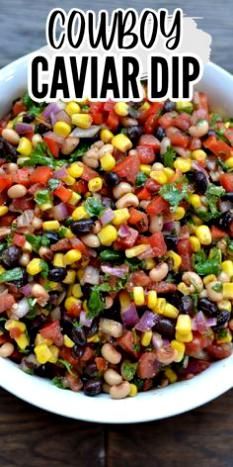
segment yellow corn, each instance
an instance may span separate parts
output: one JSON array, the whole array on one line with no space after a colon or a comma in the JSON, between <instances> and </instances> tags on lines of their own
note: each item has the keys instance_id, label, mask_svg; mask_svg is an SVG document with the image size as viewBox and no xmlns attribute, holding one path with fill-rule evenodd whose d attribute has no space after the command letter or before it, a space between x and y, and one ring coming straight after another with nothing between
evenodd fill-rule
<instances>
[{"instance_id":1,"label":"yellow corn","mask_svg":"<svg viewBox=\"0 0 233 467\"><path fill-rule=\"evenodd\" d=\"M119 294L119 298L121 310L122 308L123 310L128 308L130 304L131 301L128 292L124 291L121 291Z\"/></svg>"},{"instance_id":2,"label":"yellow corn","mask_svg":"<svg viewBox=\"0 0 233 467\"><path fill-rule=\"evenodd\" d=\"M66 113L71 116L74 114L80 113L80 109L81 111L79 104L73 101L72 101L68 103L65 108Z\"/></svg>"},{"instance_id":3,"label":"yellow corn","mask_svg":"<svg viewBox=\"0 0 233 467\"><path fill-rule=\"evenodd\" d=\"M103 180L99 177L93 177L88 183L88 188L90 192L97 192L101 190L103 185Z\"/></svg>"},{"instance_id":4,"label":"yellow corn","mask_svg":"<svg viewBox=\"0 0 233 467\"><path fill-rule=\"evenodd\" d=\"M135 286L137 287L133 287L133 297L135 304L135 305L140 306L144 305L145 301L145 297L143 287L139 286Z\"/></svg>"},{"instance_id":5,"label":"yellow corn","mask_svg":"<svg viewBox=\"0 0 233 467\"><path fill-rule=\"evenodd\" d=\"M87 212L84 207L85 206L81 206L77 207L73 212L72 215L72 219L76 221L88 218L89 216Z\"/></svg>"},{"instance_id":6,"label":"yellow corn","mask_svg":"<svg viewBox=\"0 0 233 467\"><path fill-rule=\"evenodd\" d=\"M84 169L84 168L82 164L78 162L74 162L69 166L67 170L70 176L74 178L77 178L82 176Z\"/></svg>"},{"instance_id":7,"label":"yellow corn","mask_svg":"<svg viewBox=\"0 0 233 467\"><path fill-rule=\"evenodd\" d=\"M133 145L132 144L132 143L128 137L122 133L120 133L113 137L111 143L116 149L122 152L125 152L131 149Z\"/></svg>"},{"instance_id":8,"label":"yellow corn","mask_svg":"<svg viewBox=\"0 0 233 467\"><path fill-rule=\"evenodd\" d=\"M32 145L31 141L27 138L25 137L21 137L18 145L17 150L21 155L26 156L30 156L31 153L33 148Z\"/></svg>"},{"instance_id":9,"label":"yellow corn","mask_svg":"<svg viewBox=\"0 0 233 467\"><path fill-rule=\"evenodd\" d=\"M176 221L178 221L182 219L185 215L185 210L182 206L178 206L173 214L173 219Z\"/></svg>"},{"instance_id":10,"label":"yellow corn","mask_svg":"<svg viewBox=\"0 0 233 467\"><path fill-rule=\"evenodd\" d=\"M149 331L147 331L142 334L141 343L143 347L148 347L150 344L152 337L153 334L151 330Z\"/></svg>"},{"instance_id":11,"label":"yellow corn","mask_svg":"<svg viewBox=\"0 0 233 467\"><path fill-rule=\"evenodd\" d=\"M187 343L192 341L193 339L193 335L191 331L189 333L185 334L181 334L177 331L176 330L176 334L175 336L177 341L181 342L182 343Z\"/></svg>"},{"instance_id":12,"label":"yellow corn","mask_svg":"<svg viewBox=\"0 0 233 467\"><path fill-rule=\"evenodd\" d=\"M116 114L122 117L124 117L128 115L128 111L129 107L127 103L123 102L117 102L114 107L114 110Z\"/></svg>"},{"instance_id":13,"label":"yellow corn","mask_svg":"<svg viewBox=\"0 0 233 467\"><path fill-rule=\"evenodd\" d=\"M158 298L157 301L156 306L154 311L159 314L163 314L166 306L166 299L162 298Z\"/></svg>"},{"instance_id":14,"label":"yellow corn","mask_svg":"<svg viewBox=\"0 0 233 467\"><path fill-rule=\"evenodd\" d=\"M202 221L198 216L194 215L192 216L192 220L196 227L196 225L201 225L202 223ZM189 224L190 229L192 226L192 224ZM195 227L193 231L195 234Z\"/></svg>"},{"instance_id":15,"label":"yellow corn","mask_svg":"<svg viewBox=\"0 0 233 467\"><path fill-rule=\"evenodd\" d=\"M155 262L153 258L146 258L144 261L144 268L147 270L151 270L154 266L155 268Z\"/></svg>"},{"instance_id":16,"label":"yellow corn","mask_svg":"<svg viewBox=\"0 0 233 467\"><path fill-rule=\"evenodd\" d=\"M56 253L54 256L53 261L53 265L57 267L64 267L64 255L61 253Z\"/></svg>"},{"instance_id":17,"label":"yellow corn","mask_svg":"<svg viewBox=\"0 0 233 467\"><path fill-rule=\"evenodd\" d=\"M64 263L65 265L69 265L74 263L80 260L82 255L80 251L75 249L71 249L66 253L64 255Z\"/></svg>"},{"instance_id":18,"label":"yellow corn","mask_svg":"<svg viewBox=\"0 0 233 467\"><path fill-rule=\"evenodd\" d=\"M54 126L53 129L56 135L66 138L70 133L71 131L71 126L65 122L63 121L57 121Z\"/></svg>"},{"instance_id":19,"label":"yellow corn","mask_svg":"<svg viewBox=\"0 0 233 467\"><path fill-rule=\"evenodd\" d=\"M98 334L94 334L94 335L87 338L87 342L90 343L96 343L100 342L100 338Z\"/></svg>"},{"instance_id":20,"label":"yellow corn","mask_svg":"<svg viewBox=\"0 0 233 467\"><path fill-rule=\"evenodd\" d=\"M165 371L165 375L169 382L171 384L176 382L178 378L177 377L176 373L170 368L166 368Z\"/></svg>"},{"instance_id":21,"label":"yellow corn","mask_svg":"<svg viewBox=\"0 0 233 467\"><path fill-rule=\"evenodd\" d=\"M232 300L233 298L233 283L229 283L227 282L222 284L223 290L222 289L223 294L223 298L225 299L229 299Z\"/></svg>"},{"instance_id":22,"label":"yellow corn","mask_svg":"<svg viewBox=\"0 0 233 467\"><path fill-rule=\"evenodd\" d=\"M168 182L172 176L173 177L175 172L174 171L174 170L168 167L166 167L165 166L164 171L168 178Z\"/></svg>"},{"instance_id":23,"label":"yellow corn","mask_svg":"<svg viewBox=\"0 0 233 467\"><path fill-rule=\"evenodd\" d=\"M4 216L8 211L9 210L7 206L0 206L0 217Z\"/></svg>"},{"instance_id":24,"label":"yellow corn","mask_svg":"<svg viewBox=\"0 0 233 467\"><path fill-rule=\"evenodd\" d=\"M111 225L107 225L103 227L98 234L99 239L102 245L106 246L110 246L117 238L117 231L115 227Z\"/></svg>"},{"instance_id":25,"label":"yellow corn","mask_svg":"<svg viewBox=\"0 0 233 467\"><path fill-rule=\"evenodd\" d=\"M35 345L37 346L42 344L46 344L47 346L51 346L53 342L51 339L45 339L39 332L36 336L35 341Z\"/></svg>"},{"instance_id":26,"label":"yellow corn","mask_svg":"<svg viewBox=\"0 0 233 467\"><path fill-rule=\"evenodd\" d=\"M177 101L176 104L176 110L179 112L185 112L192 113L193 109L193 105L191 101Z\"/></svg>"},{"instance_id":27,"label":"yellow corn","mask_svg":"<svg viewBox=\"0 0 233 467\"><path fill-rule=\"evenodd\" d=\"M230 312L232 311L232 306L230 300L223 300L219 302L218 301L217 307L218 305L218 309L222 310L220 309L226 310Z\"/></svg>"},{"instance_id":28,"label":"yellow corn","mask_svg":"<svg viewBox=\"0 0 233 467\"><path fill-rule=\"evenodd\" d=\"M135 397L137 394L138 393L138 389L136 385L132 383L130 385L130 389L129 396L131 397Z\"/></svg>"},{"instance_id":29,"label":"yellow corn","mask_svg":"<svg viewBox=\"0 0 233 467\"><path fill-rule=\"evenodd\" d=\"M21 322L16 320L10 319L11 320L7 320L5 324L5 328L8 332L9 331L14 328L20 329L18 330L23 333L24 332L26 331L26 326L25 324Z\"/></svg>"},{"instance_id":30,"label":"yellow corn","mask_svg":"<svg viewBox=\"0 0 233 467\"><path fill-rule=\"evenodd\" d=\"M25 350L26 348L29 344L29 339L25 333L22 333L20 336L14 339L20 349L21 350Z\"/></svg>"},{"instance_id":31,"label":"yellow corn","mask_svg":"<svg viewBox=\"0 0 233 467\"><path fill-rule=\"evenodd\" d=\"M222 272L223 271L231 278L233 275L233 262L230 260L226 260L221 263Z\"/></svg>"},{"instance_id":32,"label":"yellow corn","mask_svg":"<svg viewBox=\"0 0 233 467\"><path fill-rule=\"evenodd\" d=\"M176 330L180 335L184 335L188 334L191 330L192 328L192 324L190 316L186 314L180 314L178 317L176 325Z\"/></svg>"},{"instance_id":33,"label":"yellow corn","mask_svg":"<svg viewBox=\"0 0 233 467\"><path fill-rule=\"evenodd\" d=\"M210 274L206 276L203 278L203 282L205 286L206 285L218 279L217 278L214 274Z\"/></svg>"},{"instance_id":34,"label":"yellow corn","mask_svg":"<svg viewBox=\"0 0 233 467\"><path fill-rule=\"evenodd\" d=\"M100 133L100 138L104 143L108 143L111 142L112 139L114 135L110 130L106 129L102 129Z\"/></svg>"},{"instance_id":35,"label":"yellow corn","mask_svg":"<svg viewBox=\"0 0 233 467\"><path fill-rule=\"evenodd\" d=\"M71 296L67 298L66 299L64 305L66 310L69 311L75 306L79 305L81 301L76 298L72 296Z\"/></svg>"},{"instance_id":36,"label":"yellow corn","mask_svg":"<svg viewBox=\"0 0 233 467\"><path fill-rule=\"evenodd\" d=\"M196 150L194 150L191 155L194 160L201 161L205 161L207 156L207 154L204 150L198 149Z\"/></svg>"},{"instance_id":37,"label":"yellow corn","mask_svg":"<svg viewBox=\"0 0 233 467\"><path fill-rule=\"evenodd\" d=\"M116 164L116 160L115 159L112 155L111 153L105 153L100 159L101 168L105 171L109 172L110 171L114 168Z\"/></svg>"},{"instance_id":38,"label":"yellow corn","mask_svg":"<svg viewBox=\"0 0 233 467\"><path fill-rule=\"evenodd\" d=\"M41 258L33 258L28 264L26 269L28 274L31 275L35 275L39 274L42 270L43 268Z\"/></svg>"},{"instance_id":39,"label":"yellow corn","mask_svg":"<svg viewBox=\"0 0 233 467\"><path fill-rule=\"evenodd\" d=\"M151 178L161 185L163 185L167 183L168 182L168 178L167 175L164 170L154 170L150 172L150 178Z\"/></svg>"},{"instance_id":40,"label":"yellow corn","mask_svg":"<svg viewBox=\"0 0 233 467\"><path fill-rule=\"evenodd\" d=\"M150 107L150 106L149 102L145 101L145 103L144 101L142 105L141 105L139 110L141 111L145 111L149 109Z\"/></svg>"},{"instance_id":41,"label":"yellow corn","mask_svg":"<svg viewBox=\"0 0 233 467\"><path fill-rule=\"evenodd\" d=\"M63 179L63 180L66 184L66 185L70 186L74 185L75 181L75 178L68 174L69 175L66 175Z\"/></svg>"},{"instance_id":42,"label":"yellow corn","mask_svg":"<svg viewBox=\"0 0 233 467\"><path fill-rule=\"evenodd\" d=\"M171 343L171 347L175 350L177 351L177 357L175 358L175 362L179 362L183 360L185 352L185 347L184 343L174 340L172 340Z\"/></svg>"},{"instance_id":43,"label":"yellow corn","mask_svg":"<svg viewBox=\"0 0 233 467\"><path fill-rule=\"evenodd\" d=\"M47 221L43 222L42 227L43 225L43 230L48 231L55 231L59 230L60 226L60 223L56 220L50 220L52 221Z\"/></svg>"},{"instance_id":44,"label":"yellow corn","mask_svg":"<svg viewBox=\"0 0 233 467\"><path fill-rule=\"evenodd\" d=\"M123 209L118 209L114 210L114 217L112 221L112 223L116 226L118 226L122 224L126 223L130 216L130 214L128 208L121 208Z\"/></svg>"},{"instance_id":45,"label":"yellow corn","mask_svg":"<svg viewBox=\"0 0 233 467\"><path fill-rule=\"evenodd\" d=\"M228 158L225 162L224 160L226 166L228 167L226 168L233 168L233 157Z\"/></svg>"},{"instance_id":46,"label":"yellow corn","mask_svg":"<svg viewBox=\"0 0 233 467\"><path fill-rule=\"evenodd\" d=\"M141 164L140 167L140 171L146 174L146 175L150 175L151 169L151 165L145 164Z\"/></svg>"},{"instance_id":47,"label":"yellow corn","mask_svg":"<svg viewBox=\"0 0 233 467\"><path fill-rule=\"evenodd\" d=\"M201 225L196 228L196 232L195 233L199 240L202 245L210 245L212 241L212 237L211 232L208 226L206 225Z\"/></svg>"},{"instance_id":48,"label":"yellow corn","mask_svg":"<svg viewBox=\"0 0 233 467\"><path fill-rule=\"evenodd\" d=\"M139 245L138 245L129 249L127 249L125 250L125 254L127 258L131 258L136 257L142 254L148 247L147 245L143 244Z\"/></svg>"},{"instance_id":49,"label":"yellow corn","mask_svg":"<svg viewBox=\"0 0 233 467\"><path fill-rule=\"evenodd\" d=\"M34 350L38 363L43 364L47 363L50 359L52 356L52 354L49 348L46 344L41 344L36 346L35 346Z\"/></svg>"},{"instance_id":50,"label":"yellow corn","mask_svg":"<svg viewBox=\"0 0 233 467\"><path fill-rule=\"evenodd\" d=\"M173 250L169 250L171 251L168 251L167 256L172 259L173 265L173 269L174 271L178 271L179 267L180 268L182 260L180 255L179 255L175 252Z\"/></svg>"},{"instance_id":51,"label":"yellow corn","mask_svg":"<svg viewBox=\"0 0 233 467\"><path fill-rule=\"evenodd\" d=\"M226 335L223 337L218 337L217 340L217 344L231 343L232 341L232 335L229 329L226 330Z\"/></svg>"},{"instance_id":52,"label":"yellow corn","mask_svg":"<svg viewBox=\"0 0 233 467\"><path fill-rule=\"evenodd\" d=\"M51 357L49 358L49 362L55 364L57 362L59 355L59 350L57 346L53 345L51 345L49 349L51 353Z\"/></svg>"},{"instance_id":53,"label":"yellow corn","mask_svg":"<svg viewBox=\"0 0 233 467\"><path fill-rule=\"evenodd\" d=\"M45 211L51 209L53 207L52 203L44 203L40 205L40 210Z\"/></svg>"},{"instance_id":54,"label":"yellow corn","mask_svg":"<svg viewBox=\"0 0 233 467\"><path fill-rule=\"evenodd\" d=\"M72 195L70 199L69 200L69 204L73 205L74 206L80 201L81 197L79 194L71 190Z\"/></svg>"},{"instance_id":55,"label":"yellow corn","mask_svg":"<svg viewBox=\"0 0 233 467\"><path fill-rule=\"evenodd\" d=\"M72 293L75 298L81 298L83 294L82 291L80 284L74 284L72 288Z\"/></svg>"},{"instance_id":56,"label":"yellow corn","mask_svg":"<svg viewBox=\"0 0 233 467\"><path fill-rule=\"evenodd\" d=\"M189 202L195 209L199 209L202 205L200 196L196 194L193 194L189 196L188 200Z\"/></svg>"},{"instance_id":57,"label":"yellow corn","mask_svg":"<svg viewBox=\"0 0 233 467\"><path fill-rule=\"evenodd\" d=\"M156 306L157 302L157 295L156 291L151 290L151 291L148 292L147 299L147 304L149 308L153 310Z\"/></svg>"},{"instance_id":58,"label":"yellow corn","mask_svg":"<svg viewBox=\"0 0 233 467\"><path fill-rule=\"evenodd\" d=\"M75 282L76 276L76 272L73 270L69 270L67 273L67 274L64 280L63 279L63 283L68 284L74 284Z\"/></svg>"},{"instance_id":59,"label":"yellow corn","mask_svg":"<svg viewBox=\"0 0 233 467\"><path fill-rule=\"evenodd\" d=\"M190 236L189 240L191 247L191 248L193 252L197 252L201 249L201 245L199 239L195 236Z\"/></svg>"},{"instance_id":60,"label":"yellow corn","mask_svg":"<svg viewBox=\"0 0 233 467\"><path fill-rule=\"evenodd\" d=\"M176 169L182 172L182 173L186 173L186 172L190 171L192 164L192 163L191 159L185 159L181 157L179 157L175 160L174 165L175 169Z\"/></svg>"},{"instance_id":61,"label":"yellow corn","mask_svg":"<svg viewBox=\"0 0 233 467\"><path fill-rule=\"evenodd\" d=\"M163 315L168 318L175 319L178 315L179 311L176 307L169 303L166 303L163 311Z\"/></svg>"},{"instance_id":62,"label":"yellow corn","mask_svg":"<svg viewBox=\"0 0 233 467\"><path fill-rule=\"evenodd\" d=\"M90 127L92 123L92 119L90 115L89 114L75 113L77 114L72 114L71 118L72 120L72 124L76 126L81 128L86 129Z\"/></svg>"}]
</instances>

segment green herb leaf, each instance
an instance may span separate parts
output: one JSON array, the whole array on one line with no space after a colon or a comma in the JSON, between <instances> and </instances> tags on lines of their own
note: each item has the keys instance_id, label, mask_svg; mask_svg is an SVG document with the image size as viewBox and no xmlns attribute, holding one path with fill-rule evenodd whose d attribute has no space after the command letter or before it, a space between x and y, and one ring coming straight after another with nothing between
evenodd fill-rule
<instances>
[{"instance_id":1,"label":"green herb leaf","mask_svg":"<svg viewBox=\"0 0 233 467\"><path fill-rule=\"evenodd\" d=\"M64 366L69 373L72 374L72 367L71 363L70 363L67 361L63 359L59 359L58 358L57 363L59 363Z\"/></svg>"},{"instance_id":2,"label":"green herb leaf","mask_svg":"<svg viewBox=\"0 0 233 467\"><path fill-rule=\"evenodd\" d=\"M132 381L136 373L137 367L137 363L132 363L129 361L125 360L122 365L121 370L122 375L124 380L128 381Z\"/></svg>"},{"instance_id":3,"label":"green herb leaf","mask_svg":"<svg viewBox=\"0 0 233 467\"><path fill-rule=\"evenodd\" d=\"M225 193L225 191L222 187L214 185L215 184L210 183L205 194L207 200L208 206L208 211L203 211L205 210L200 209L196 211L197 213L201 218L203 220L207 222L212 219L219 217L221 213L217 208L217 204L219 200Z\"/></svg>"},{"instance_id":4,"label":"green herb leaf","mask_svg":"<svg viewBox=\"0 0 233 467\"><path fill-rule=\"evenodd\" d=\"M218 114L217 113L213 113L211 116L210 121L210 126L211 128L215 127L215 126L217 122L222 121L222 117Z\"/></svg>"},{"instance_id":5,"label":"green herb leaf","mask_svg":"<svg viewBox=\"0 0 233 467\"><path fill-rule=\"evenodd\" d=\"M60 184L61 183L60 180L53 178L51 178L48 182L49 189L52 191L54 191Z\"/></svg>"},{"instance_id":6,"label":"green herb leaf","mask_svg":"<svg viewBox=\"0 0 233 467\"><path fill-rule=\"evenodd\" d=\"M98 198L94 197L88 197L84 204L84 207L87 212L90 216L94 216L98 217L101 215L105 208L104 206Z\"/></svg>"},{"instance_id":7,"label":"green herb leaf","mask_svg":"<svg viewBox=\"0 0 233 467\"><path fill-rule=\"evenodd\" d=\"M52 384L61 389L66 389L66 387L64 385L63 381L63 377L57 377L59 376L55 377L52 380Z\"/></svg>"},{"instance_id":8,"label":"green herb leaf","mask_svg":"<svg viewBox=\"0 0 233 467\"><path fill-rule=\"evenodd\" d=\"M136 187L140 187L144 185L148 177L147 177L145 173L141 172L139 172L136 177L136 179L135 183Z\"/></svg>"},{"instance_id":9,"label":"green herb leaf","mask_svg":"<svg viewBox=\"0 0 233 467\"><path fill-rule=\"evenodd\" d=\"M112 262L122 261L122 254L118 251L117 251L110 249L106 249L100 252L100 259L103 261L107 261L105 262L111 261L109 262L114 261Z\"/></svg>"},{"instance_id":10,"label":"green herb leaf","mask_svg":"<svg viewBox=\"0 0 233 467\"><path fill-rule=\"evenodd\" d=\"M132 272L137 271L139 269L143 269L143 265L144 265L143 261L138 260L137 258L132 258L130 259L125 259L124 263L128 265L131 273Z\"/></svg>"},{"instance_id":11,"label":"green herb leaf","mask_svg":"<svg viewBox=\"0 0 233 467\"><path fill-rule=\"evenodd\" d=\"M45 103L37 103L32 100L29 96L28 93L25 93L22 99L22 100L24 104L27 108L28 113L33 116L36 117L41 113L47 104Z\"/></svg>"},{"instance_id":12,"label":"green herb leaf","mask_svg":"<svg viewBox=\"0 0 233 467\"><path fill-rule=\"evenodd\" d=\"M220 268L222 258L221 255L221 250L217 248L212 248L209 255L208 260L205 253L203 249L193 255L194 263L194 268L197 273L202 276L208 275L210 274L214 274L216 275L220 273L221 267Z\"/></svg>"},{"instance_id":13,"label":"green herb leaf","mask_svg":"<svg viewBox=\"0 0 233 467\"><path fill-rule=\"evenodd\" d=\"M74 153L71 154L69 158L69 163L70 163L74 162L82 157L83 157L90 147L91 146L87 144L83 144L79 146Z\"/></svg>"},{"instance_id":14,"label":"green herb leaf","mask_svg":"<svg viewBox=\"0 0 233 467\"><path fill-rule=\"evenodd\" d=\"M96 317L97 316L104 310L105 304L102 294L102 292L109 292L111 289L109 285L110 284L104 283L93 287L88 301L88 307L87 318L91 319Z\"/></svg>"},{"instance_id":15,"label":"green herb leaf","mask_svg":"<svg viewBox=\"0 0 233 467\"><path fill-rule=\"evenodd\" d=\"M165 153L162 157L163 157L163 162L166 167L174 168L173 167L174 161L176 157L176 152L171 146L169 147L168 147L166 152Z\"/></svg>"},{"instance_id":16,"label":"green herb leaf","mask_svg":"<svg viewBox=\"0 0 233 467\"><path fill-rule=\"evenodd\" d=\"M50 241L46 235L47 234L45 234L41 236L37 235L27 234L26 236L26 240L30 243L33 249L33 250L37 252L41 246L48 246L50 245Z\"/></svg>"},{"instance_id":17,"label":"green herb leaf","mask_svg":"<svg viewBox=\"0 0 233 467\"><path fill-rule=\"evenodd\" d=\"M44 278L47 278L48 276L49 271L49 267L46 261L42 260L40 262L42 268L41 272L41 276Z\"/></svg>"},{"instance_id":18,"label":"green herb leaf","mask_svg":"<svg viewBox=\"0 0 233 467\"><path fill-rule=\"evenodd\" d=\"M187 199L188 191L188 187L187 183L184 183L181 188L179 188L175 185L173 184L169 184L163 185L161 189L159 191L160 194L172 207L175 211L179 204L183 199Z\"/></svg>"},{"instance_id":19,"label":"green herb leaf","mask_svg":"<svg viewBox=\"0 0 233 467\"><path fill-rule=\"evenodd\" d=\"M39 205L47 204L47 203L51 204L52 201L50 191L46 189L42 189L44 190L37 191L35 194L34 198L35 202Z\"/></svg>"},{"instance_id":20,"label":"green herb leaf","mask_svg":"<svg viewBox=\"0 0 233 467\"><path fill-rule=\"evenodd\" d=\"M20 280L23 278L23 271L21 268L17 267L11 270L6 271L1 274L0 275L0 283L7 282L15 281Z\"/></svg>"}]
</instances>

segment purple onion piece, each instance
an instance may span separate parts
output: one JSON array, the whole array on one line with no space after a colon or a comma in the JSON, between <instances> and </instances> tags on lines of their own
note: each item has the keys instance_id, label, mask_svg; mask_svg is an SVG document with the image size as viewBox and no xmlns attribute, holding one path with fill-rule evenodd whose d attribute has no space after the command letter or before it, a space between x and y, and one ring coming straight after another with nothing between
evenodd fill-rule
<instances>
[{"instance_id":1,"label":"purple onion piece","mask_svg":"<svg viewBox=\"0 0 233 467\"><path fill-rule=\"evenodd\" d=\"M106 273L104 274L109 274L113 276L119 277L120 278L125 274L129 272L129 268L128 265L122 265L117 267L113 267L106 265L102 265L101 268L102 272Z\"/></svg>"},{"instance_id":2,"label":"purple onion piece","mask_svg":"<svg viewBox=\"0 0 233 467\"><path fill-rule=\"evenodd\" d=\"M151 330L158 320L159 319L157 315L152 312L149 311L145 311L144 313L137 324L136 323L135 329L136 329L142 332L147 332L145 331Z\"/></svg>"},{"instance_id":3,"label":"purple onion piece","mask_svg":"<svg viewBox=\"0 0 233 467\"><path fill-rule=\"evenodd\" d=\"M55 114L60 111L60 108L58 104L56 103L51 103L44 109L43 114L43 115L46 119L49 118L50 118L51 114Z\"/></svg>"},{"instance_id":4,"label":"purple onion piece","mask_svg":"<svg viewBox=\"0 0 233 467\"><path fill-rule=\"evenodd\" d=\"M23 123L17 123L15 128L16 132L20 135L24 135L26 134L34 131L34 125L28 124L29 123L25 123L21 122Z\"/></svg>"},{"instance_id":5,"label":"purple onion piece","mask_svg":"<svg viewBox=\"0 0 233 467\"><path fill-rule=\"evenodd\" d=\"M114 217L114 214L112 210L113 209L107 208L103 213L100 218L100 220L103 226L104 225L105 225L111 222Z\"/></svg>"},{"instance_id":6,"label":"purple onion piece","mask_svg":"<svg viewBox=\"0 0 233 467\"><path fill-rule=\"evenodd\" d=\"M80 316L80 324L83 326L90 328L92 324L93 320L94 319L89 319L87 318L86 313L85 311L81 311Z\"/></svg>"},{"instance_id":7,"label":"purple onion piece","mask_svg":"<svg viewBox=\"0 0 233 467\"><path fill-rule=\"evenodd\" d=\"M121 312L121 316L122 320L124 326L129 327L131 328L135 326L136 322L137 324L139 320L139 317L135 305L132 303L126 310L122 310Z\"/></svg>"},{"instance_id":8,"label":"purple onion piece","mask_svg":"<svg viewBox=\"0 0 233 467\"><path fill-rule=\"evenodd\" d=\"M59 203L58 205L54 206L52 210L54 218L59 221L66 219L69 215L67 207L64 203Z\"/></svg>"}]
</instances>

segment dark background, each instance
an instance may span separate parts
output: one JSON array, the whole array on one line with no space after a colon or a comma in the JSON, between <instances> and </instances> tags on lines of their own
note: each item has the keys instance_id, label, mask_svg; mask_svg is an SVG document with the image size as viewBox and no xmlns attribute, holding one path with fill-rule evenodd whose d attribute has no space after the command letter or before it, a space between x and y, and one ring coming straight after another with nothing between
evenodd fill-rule
<instances>
[{"instance_id":1,"label":"dark background","mask_svg":"<svg viewBox=\"0 0 233 467\"><path fill-rule=\"evenodd\" d=\"M185 467L190 464L194 467L232 467L233 463L232 453L233 443L233 410L232 391L204 407L174 418L152 423L124 426L118 425L104 426L74 421L46 413L18 400L0 389L0 467L131 467ZM138 0L123 2L114 0L109 9L108 2L102 1L91 2L83 0L58 2L54 0L0 0L0 67L25 54L45 44L44 26L48 12L55 7L61 7L67 10L73 7L95 9L105 8L110 10L116 7L134 7L138 9L145 7L157 8L166 7L171 11L176 7L182 7L187 15L204 18L197 21L201 27L213 36L212 53L212 60L233 73L232 35L233 31L233 0L227 0L223 2L198 0L194 1L160 1L154 2L149 0L145 3Z\"/></svg>"}]
</instances>

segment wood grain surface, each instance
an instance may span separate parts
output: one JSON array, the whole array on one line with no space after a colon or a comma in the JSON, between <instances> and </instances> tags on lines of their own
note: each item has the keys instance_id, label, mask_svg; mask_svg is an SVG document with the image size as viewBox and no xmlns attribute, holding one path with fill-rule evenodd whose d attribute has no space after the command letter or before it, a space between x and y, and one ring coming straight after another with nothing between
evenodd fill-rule
<instances>
[{"instance_id":1,"label":"wood grain surface","mask_svg":"<svg viewBox=\"0 0 233 467\"><path fill-rule=\"evenodd\" d=\"M185 467L189 465L193 467L232 467L233 429L233 408L232 391L203 407L184 415L158 422L125 426L119 425L106 426L75 421L52 415L31 406L0 390L0 467L145 467ZM52 8L60 6L67 10L73 7L96 10L102 8L110 10L117 7L134 7L140 10L144 7L166 7L171 11L176 7L182 7L187 15L204 18L197 21L201 28L212 34L213 39L211 59L233 73L232 35L233 29L232 15L233 11L233 0L227 0L223 2L198 0L180 1L156 1L148 0L145 4L137 0L129 0L125 2L113 0L110 7L108 2L103 0L93 3L85 0L60 2L56 0L42 0L38 1L24 0L0 0L0 67L23 55L40 47L45 43L44 27L47 14Z\"/></svg>"}]
</instances>

